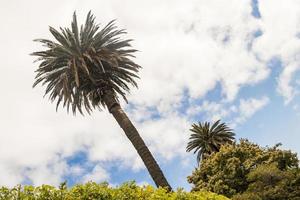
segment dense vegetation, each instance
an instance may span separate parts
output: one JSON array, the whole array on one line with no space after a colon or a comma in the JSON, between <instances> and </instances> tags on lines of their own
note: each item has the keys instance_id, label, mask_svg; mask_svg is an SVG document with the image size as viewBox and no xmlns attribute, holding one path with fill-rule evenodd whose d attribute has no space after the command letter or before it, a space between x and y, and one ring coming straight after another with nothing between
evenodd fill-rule
<instances>
[{"instance_id":1,"label":"dense vegetation","mask_svg":"<svg viewBox=\"0 0 300 200\"><path fill-rule=\"evenodd\" d=\"M20 187L16 187L12 189L4 188L5 187L0 188L0 199L7 200L21 199L32 200L63 200L90 200L94 199L101 200L228 200L227 198L219 195L208 192L185 192L181 190L174 192L167 192L167 190L160 188L155 190L152 186L140 187L135 184L136 183L131 182L124 184L119 187L115 188L109 187L107 183L99 184L91 182L84 185L77 185L69 189L63 184L58 188L46 185L38 187L28 186Z\"/></svg>"},{"instance_id":2,"label":"dense vegetation","mask_svg":"<svg viewBox=\"0 0 300 200\"><path fill-rule=\"evenodd\" d=\"M299 161L296 154L288 150L282 150L278 148L281 145L276 145L273 147L268 147L264 148L247 140L240 140L240 143L228 144L222 146L219 152L214 153L205 159L203 159L199 167L188 177L188 181L193 184L194 184L193 191L198 191L205 190L210 191L230 197L237 200L245 199L249 200L253 199L264 200L280 200L284 199L289 200L300 200L300 178Z\"/></svg>"}]
</instances>

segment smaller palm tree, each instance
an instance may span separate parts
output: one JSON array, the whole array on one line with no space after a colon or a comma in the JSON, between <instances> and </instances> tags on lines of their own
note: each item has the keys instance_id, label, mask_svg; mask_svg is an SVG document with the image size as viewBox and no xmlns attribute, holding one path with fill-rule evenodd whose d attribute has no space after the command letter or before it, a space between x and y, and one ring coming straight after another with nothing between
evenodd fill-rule
<instances>
[{"instance_id":1,"label":"smaller palm tree","mask_svg":"<svg viewBox=\"0 0 300 200\"><path fill-rule=\"evenodd\" d=\"M194 150L194 154L197 153L197 159L198 163L199 163L201 159L205 159L206 157L214 152L218 152L220 148L223 144L229 143L233 143L235 134L232 131L225 123L220 123L220 119L219 121L214 122L211 127L209 122L205 122L205 123L198 122L198 124L192 124L192 128L189 130L193 132L190 137L189 140L186 150L188 152Z\"/></svg>"}]
</instances>

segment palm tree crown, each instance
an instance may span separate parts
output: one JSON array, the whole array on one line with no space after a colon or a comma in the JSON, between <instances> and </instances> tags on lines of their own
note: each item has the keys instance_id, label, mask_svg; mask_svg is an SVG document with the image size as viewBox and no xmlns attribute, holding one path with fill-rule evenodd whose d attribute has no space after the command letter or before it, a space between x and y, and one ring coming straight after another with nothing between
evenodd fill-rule
<instances>
[{"instance_id":1,"label":"palm tree crown","mask_svg":"<svg viewBox=\"0 0 300 200\"><path fill-rule=\"evenodd\" d=\"M124 40L120 39L120 35L126 33L124 29L118 31L113 20L100 30L99 25L94 22L95 18L89 11L85 24L79 29L77 24L76 13L74 12L71 28L60 28L60 32L50 26L50 31L56 40L55 42L50 40L42 39L34 40L44 44L47 50L31 53L38 57L37 61L42 61L37 70L36 80L33 87L40 83L47 85L45 95L49 94L50 99L53 101L57 100L57 109L61 102L65 107L66 105L68 112L71 105L73 114L78 110L82 115L82 105L85 109L89 113L96 107L105 106L103 98L105 91L110 90L115 94L119 94L127 101L125 94L129 91L129 84L138 87L134 79L138 77L137 73L139 70L140 66L133 62L130 58L136 50L131 48L130 43L131 40Z\"/></svg>"},{"instance_id":2,"label":"palm tree crown","mask_svg":"<svg viewBox=\"0 0 300 200\"><path fill-rule=\"evenodd\" d=\"M190 141L188 142L187 149L186 147L187 152L194 150L194 153L197 153L197 159L198 163L199 163L201 159L206 158L204 157L211 154L211 153L219 151L219 150L221 146L222 145L226 143L232 143L234 139L235 134L232 131L225 123L220 123L220 120L217 120L211 127L209 122L205 122L205 123L198 122L198 124L192 124L192 128L189 130L193 132L190 137Z\"/></svg>"}]
</instances>

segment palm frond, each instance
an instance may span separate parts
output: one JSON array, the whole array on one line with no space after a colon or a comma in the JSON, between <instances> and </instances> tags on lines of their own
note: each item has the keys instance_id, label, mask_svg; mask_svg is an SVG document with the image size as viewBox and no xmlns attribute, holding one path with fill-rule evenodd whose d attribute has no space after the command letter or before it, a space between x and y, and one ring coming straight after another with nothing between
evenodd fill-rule
<instances>
[{"instance_id":1,"label":"palm frond","mask_svg":"<svg viewBox=\"0 0 300 200\"><path fill-rule=\"evenodd\" d=\"M131 39L120 39L126 33L124 29L117 29L114 19L101 29L99 25L95 23L95 16L90 12L87 15L85 23L78 28L76 13L74 12L70 28L64 28L56 29L49 26L49 30L56 41L45 39L37 39L33 41L42 43L46 49L32 53L32 55L38 57L36 61L40 62L36 74L35 80L33 87L39 84L46 85L45 95L49 95L50 101L56 101L57 108L62 104L69 112L70 108L74 115L78 110L82 115L84 109L89 113L96 108L100 108L105 105L103 101L103 96L106 90L112 90L116 97L119 95L127 102L126 95L130 90L130 85L137 87L136 78L139 78L138 73L141 67L132 60L133 55L137 50L131 48Z\"/></svg>"},{"instance_id":2,"label":"palm frond","mask_svg":"<svg viewBox=\"0 0 300 200\"><path fill-rule=\"evenodd\" d=\"M192 124L192 128L190 130L192 133L189 139L186 149L187 152L194 151L194 154L197 153L197 158L198 162L206 156L211 154L211 153L219 151L220 147L224 144L233 142L235 134L233 132L225 123L220 123L220 120L215 121L211 126L209 122L200 123L202 122L200 122Z\"/></svg>"}]
</instances>

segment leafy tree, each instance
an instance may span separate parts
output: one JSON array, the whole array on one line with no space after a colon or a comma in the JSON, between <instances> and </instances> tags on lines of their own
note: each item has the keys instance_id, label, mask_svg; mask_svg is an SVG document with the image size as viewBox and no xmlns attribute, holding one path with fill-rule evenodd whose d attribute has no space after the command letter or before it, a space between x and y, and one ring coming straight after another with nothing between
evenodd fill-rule
<instances>
[{"instance_id":1,"label":"leafy tree","mask_svg":"<svg viewBox=\"0 0 300 200\"><path fill-rule=\"evenodd\" d=\"M263 178L263 176L255 176L260 171L253 171L256 169L262 171L260 165L269 166L267 165L275 166L279 171L296 170L299 166L299 161L296 154L291 152L292 151L278 149L278 145L270 148L264 148L247 140L241 139L240 143L228 144L222 146L219 152L214 153L206 159L202 161L201 166L193 171L192 175L188 177L188 182L194 184L193 191L206 190L231 197L239 193L240 194L248 190L255 181L255 177L259 177ZM266 179L265 184L267 184L267 177L271 177L267 174L265 174ZM285 177L285 174L278 174L279 177ZM293 190L293 185L289 188ZM272 170L275 174L276 171ZM273 183L277 185L277 182Z\"/></svg>"},{"instance_id":2,"label":"leafy tree","mask_svg":"<svg viewBox=\"0 0 300 200\"><path fill-rule=\"evenodd\" d=\"M119 37L126 32L123 30L118 30L113 20L100 30L99 25L95 23L95 18L89 11L85 24L79 29L77 24L76 13L74 13L71 28L60 28L60 32L50 26L50 31L56 40L38 39L36 41L40 42L48 49L31 54L38 57L37 61L41 61L38 67L34 87L38 84L46 85L45 95L49 95L51 101L57 101L56 108L61 104L69 110L71 109L74 115L78 110L82 115L84 109L90 114L93 109L104 107L112 114L135 148L140 156L157 186L171 188L160 168L149 150L140 136L138 132L121 107L119 101L118 94L127 102L126 93L130 91L129 85L137 86L135 79L140 68L140 66L131 60L132 54L137 51L131 48L130 40L124 40Z\"/></svg>"},{"instance_id":3,"label":"leafy tree","mask_svg":"<svg viewBox=\"0 0 300 200\"><path fill-rule=\"evenodd\" d=\"M249 173L247 177L249 184L248 188L244 193L240 194L234 196L233 200L250 200L259 199L276 200L280 200L284 199L289 200L300 200L300 173L299 169L285 170L280 170L275 162L268 165L264 164L260 165Z\"/></svg>"},{"instance_id":4,"label":"leafy tree","mask_svg":"<svg viewBox=\"0 0 300 200\"><path fill-rule=\"evenodd\" d=\"M194 150L194 153L197 153L197 159L198 163L199 163L201 159L206 158L206 157L214 152L218 152L221 146L222 145L228 143L232 143L234 139L235 134L232 131L225 123L220 123L220 120L214 122L211 127L209 122L205 122L205 123L198 122L198 124L192 124L192 128L189 130L193 132L190 137L190 141L189 141L187 146L186 151L189 152Z\"/></svg>"}]
</instances>

